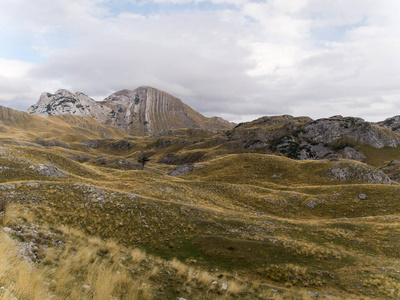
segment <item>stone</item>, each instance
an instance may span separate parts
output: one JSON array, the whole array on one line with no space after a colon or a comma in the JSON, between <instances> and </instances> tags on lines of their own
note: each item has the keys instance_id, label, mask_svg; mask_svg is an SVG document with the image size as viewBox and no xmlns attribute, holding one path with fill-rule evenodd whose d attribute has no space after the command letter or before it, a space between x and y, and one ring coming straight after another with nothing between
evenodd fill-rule
<instances>
[{"instance_id":1,"label":"stone","mask_svg":"<svg viewBox=\"0 0 400 300\"><path fill-rule=\"evenodd\" d=\"M228 289L228 285L226 283L222 283L221 288L223 290L227 290Z\"/></svg>"},{"instance_id":2,"label":"stone","mask_svg":"<svg viewBox=\"0 0 400 300\"><path fill-rule=\"evenodd\" d=\"M194 170L194 166L190 164L186 164L188 165L183 165L176 168L171 172L167 175L172 176L177 176L184 175Z\"/></svg>"},{"instance_id":3,"label":"stone","mask_svg":"<svg viewBox=\"0 0 400 300\"><path fill-rule=\"evenodd\" d=\"M362 200L366 200L367 198L368 197L364 194L359 194L359 199Z\"/></svg>"},{"instance_id":4,"label":"stone","mask_svg":"<svg viewBox=\"0 0 400 300\"><path fill-rule=\"evenodd\" d=\"M309 201L306 205L306 206L310 208L314 208L317 204L314 200Z\"/></svg>"},{"instance_id":5,"label":"stone","mask_svg":"<svg viewBox=\"0 0 400 300\"><path fill-rule=\"evenodd\" d=\"M375 168L371 166L365 164L344 162L338 162L329 168L326 176L342 181L354 180L358 182L368 183L375 184L391 184L390 178L381 170Z\"/></svg>"},{"instance_id":6,"label":"stone","mask_svg":"<svg viewBox=\"0 0 400 300\"><path fill-rule=\"evenodd\" d=\"M48 166L41 164L36 166L34 165L30 165L29 168L30 169L37 172L42 175L52 177L60 177L67 176L57 168L53 166Z\"/></svg>"},{"instance_id":7,"label":"stone","mask_svg":"<svg viewBox=\"0 0 400 300\"><path fill-rule=\"evenodd\" d=\"M13 231L12 229L8 227L4 227L3 230L5 233L9 233Z\"/></svg>"}]
</instances>

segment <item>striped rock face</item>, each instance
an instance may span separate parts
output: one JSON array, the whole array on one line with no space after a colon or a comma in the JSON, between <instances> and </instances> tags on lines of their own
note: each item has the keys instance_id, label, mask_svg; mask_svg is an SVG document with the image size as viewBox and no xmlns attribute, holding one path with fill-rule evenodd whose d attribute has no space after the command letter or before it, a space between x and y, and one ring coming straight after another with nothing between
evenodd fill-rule
<instances>
[{"instance_id":1,"label":"striped rock face","mask_svg":"<svg viewBox=\"0 0 400 300\"><path fill-rule=\"evenodd\" d=\"M134 90L122 90L111 95L99 103L81 92L73 93L66 90L58 90L55 94L43 93L37 103L28 109L29 113L47 116L68 114L91 117L103 124L115 126L119 127L131 134L144 136L157 134L164 130L180 128L200 128L214 130L225 130L230 128L235 125L217 117L207 118L185 104L179 99L169 94L150 87L140 87Z\"/></svg>"}]
</instances>

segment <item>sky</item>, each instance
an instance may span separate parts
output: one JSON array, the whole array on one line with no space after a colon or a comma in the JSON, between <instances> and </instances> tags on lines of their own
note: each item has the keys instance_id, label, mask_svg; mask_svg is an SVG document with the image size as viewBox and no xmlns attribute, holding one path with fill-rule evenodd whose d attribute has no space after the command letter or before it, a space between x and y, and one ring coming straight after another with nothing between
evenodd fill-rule
<instances>
[{"instance_id":1,"label":"sky","mask_svg":"<svg viewBox=\"0 0 400 300\"><path fill-rule=\"evenodd\" d=\"M219 116L234 122L250 121L262 116L288 114L296 116L309 116L315 119L337 115L361 117L369 121L380 121L400 113L400 1L394 0L159 0L0 0L0 104L24 111L38 100L41 93L65 89L82 92L96 100L102 100L112 93L124 89L134 89L140 86L151 86L172 94L206 116Z\"/></svg>"}]
</instances>

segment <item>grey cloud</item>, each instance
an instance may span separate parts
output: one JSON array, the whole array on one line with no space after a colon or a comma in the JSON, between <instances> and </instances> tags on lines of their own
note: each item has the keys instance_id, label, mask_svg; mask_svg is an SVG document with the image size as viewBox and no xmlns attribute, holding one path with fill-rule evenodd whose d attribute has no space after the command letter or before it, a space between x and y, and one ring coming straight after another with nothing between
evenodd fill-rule
<instances>
[{"instance_id":1,"label":"grey cloud","mask_svg":"<svg viewBox=\"0 0 400 300\"><path fill-rule=\"evenodd\" d=\"M259 105L251 95L264 89L254 78L246 75L246 71L254 66L246 60L248 50L238 45L236 32L240 24L220 22L217 15L199 13L191 15L183 14L158 18L122 19L126 27L117 32L113 30L93 32L88 36L82 36L78 39L76 48L59 50L50 56L47 63L32 70L31 75L38 79L47 80L60 77L66 85L95 97L125 88L133 89L141 85L154 85L181 98L196 109L203 111L212 110L214 106L219 106L221 112L243 112L243 108L234 108L248 104L250 113ZM113 23L121 20L115 19Z\"/></svg>"},{"instance_id":2,"label":"grey cloud","mask_svg":"<svg viewBox=\"0 0 400 300\"><path fill-rule=\"evenodd\" d=\"M175 95L194 108L207 115L220 115L236 121L265 115L280 114L309 115L314 118L336 114L352 114L363 117L390 116L400 109L400 71L400 38L396 29L399 22L394 18L396 5L385 2L357 0L350 5L348 1L340 1L337 8L331 8L331 1L311 0L298 10L287 13L283 6L287 1L276 0L281 9L269 12L269 5L263 6L264 11L245 9L248 2L244 1L235 10L210 12L190 11L144 16L125 13L112 17L106 13L106 1L100 9L95 5L102 1L52 1L42 13L29 2L21 13L13 2L0 4L0 10L9 13L7 18L21 18L22 33L30 32L35 38L35 46L42 51L45 61L30 70L27 76L10 84L0 78L0 85L8 99L18 99L18 106L26 98L26 107L36 102L41 92L64 88L83 92L100 101L113 92L124 88L133 89L142 85L150 85ZM316 27L342 25L346 30L342 41L319 41L306 34L294 35L299 30L304 34ZM265 26L269 24L285 24L287 21L291 30L277 30ZM263 20L263 11L279 23ZM361 28L351 27L360 19L365 20ZM377 19L378 15L387 17L383 23ZM14 2L23 5L24 1ZM342 12L343 7L350 8ZM257 18L251 18L250 12ZM388 5L390 9L381 7Z\"/></svg>"}]
</instances>

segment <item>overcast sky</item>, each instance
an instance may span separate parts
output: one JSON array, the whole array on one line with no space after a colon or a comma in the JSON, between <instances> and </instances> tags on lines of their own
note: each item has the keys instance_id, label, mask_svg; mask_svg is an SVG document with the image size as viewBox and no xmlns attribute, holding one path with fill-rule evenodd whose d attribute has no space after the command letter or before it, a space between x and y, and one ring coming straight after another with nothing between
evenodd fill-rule
<instances>
[{"instance_id":1,"label":"overcast sky","mask_svg":"<svg viewBox=\"0 0 400 300\"><path fill-rule=\"evenodd\" d=\"M328 117L333 115L358 116L370 121L376 121L400 114L400 0L269 0L265 1L223 0L34 0L0 0L0 104L24 111L37 101L42 92L54 92L60 88L82 92L97 100L102 100L111 93L123 89L134 89L145 84L176 95L193 108L208 116L217 115L236 122L249 121L261 116L282 114L305 115L315 118Z\"/></svg>"}]
</instances>

